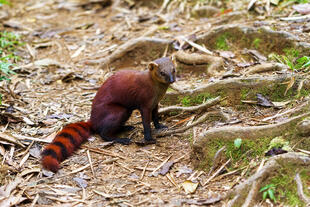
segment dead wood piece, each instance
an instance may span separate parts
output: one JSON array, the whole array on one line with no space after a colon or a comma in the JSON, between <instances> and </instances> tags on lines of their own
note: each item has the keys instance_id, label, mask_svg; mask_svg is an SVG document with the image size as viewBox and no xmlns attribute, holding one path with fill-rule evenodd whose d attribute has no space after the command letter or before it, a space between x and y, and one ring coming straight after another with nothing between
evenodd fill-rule
<instances>
[{"instance_id":1,"label":"dead wood piece","mask_svg":"<svg viewBox=\"0 0 310 207\"><path fill-rule=\"evenodd\" d=\"M231 205L229 206L234 206L234 204L242 202L243 199L244 201L244 194L247 195L246 191L247 192L249 192L249 187L255 182L256 182L256 186L257 188L261 187L261 182L259 181L265 180L270 174L275 172L283 167L284 163L294 163L295 165L307 167L310 163L310 157L301 155L297 153L291 152L292 153L288 153L272 157L266 164L253 175L247 179L247 180L242 183L238 185L227 193L223 198L224 199L225 199L233 196L238 198L229 202ZM253 195L252 198L254 199L256 196Z\"/></svg>"},{"instance_id":2,"label":"dead wood piece","mask_svg":"<svg viewBox=\"0 0 310 207\"><path fill-rule=\"evenodd\" d=\"M284 133L289 129L293 127L300 121L304 118L310 116L310 112L308 112L289 119L285 121L279 123L262 126L245 127L235 126L229 126L217 128L205 131L202 135L197 137L193 144L197 147L205 146L210 139L214 139L218 138L225 139L234 139L237 137L241 137L245 139L257 139L268 136L271 137L279 136Z\"/></svg>"},{"instance_id":3,"label":"dead wood piece","mask_svg":"<svg viewBox=\"0 0 310 207\"><path fill-rule=\"evenodd\" d=\"M166 114L173 111L190 112L206 109L210 107L215 105L220 102L221 98L219 95L218 97L209 100L202 104L195 106L187 107L175 106L171 106L159 109L159 113L162 114Z\"/></svg>"},{"instance_id":4,"label":"dead wood piece","mask_svg":"<svg viewBox=\"0 0 310 207\"><path fill-rule=\"evenodd\" d=\"M90 60L86 62L89 64L100 64L101 66L105 66L111 63L117 59L121 58L123 56L127 53L133 50L138 47L146 46L151 45L160 45L160 47L163 47L163 51L164 50L166 46L172 43L172 41L171 40L156 38L145 37L141 37L139 38L130 40L125 43L121 45L110 55L104 58L103 58L96 60Z\"/></svg>"},{"instance_id":5,"label":"dead wood piece","mask_svg":"<svg viewBox=\"0 0 310 207\"><path fill-rule=\"evenodd\" d=\"M299 173L296 173L295 178L295 180L297 185L297 189L298 195L301 200L306 203L307 207L310 203L310 198L305 195L303 190L303 186Z\"/></svg>"},{"instance_id":6,"label":"dead wood piece","mask_svg":"<svg viewBox=\"0 0 310 207\"><path fill-rule=\"evenodd\" d=\"M176 60L180 62L181 63L188 65L198 65L209 64L208 70L208 74L213 75L220 75L224 70L224 66L223 68L224 63L222 58L220 57L205 54L195 53L188 53L181 50L175 54Z\"/></svg>"},{"instance_id":7,"label":"dead wood piece","mask_svg":"<svg viewBox=\"0 0 310 207\"><path fill-rule=\"evenodd\" d=\"M275 71L287 70L289 68L285 65L280 63L265 63L257 65L250 67L248 67L246 72L244 73L247 74L253 74L266 72Z\"/></svg>"}]
</instances>

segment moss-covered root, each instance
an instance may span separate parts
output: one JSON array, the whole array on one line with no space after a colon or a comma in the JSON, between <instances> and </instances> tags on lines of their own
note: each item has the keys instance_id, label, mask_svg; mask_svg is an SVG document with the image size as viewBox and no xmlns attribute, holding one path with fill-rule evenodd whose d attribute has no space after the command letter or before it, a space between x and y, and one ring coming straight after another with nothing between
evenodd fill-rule
<instances>
[{"instance_id":1,"label":"moss-covered root","mask_svg":"<svg viewBox=\"0 0 310 207\"><path fill-rule=\"evenodd\" d=\"M309 171L308 167L310 164L310 157L296 153L292 152L276 156L269 159L257 172L242 183L238 185L226 194L224 199L231 199L226 206L253 206L256 202L255 198L258 198L259 189L264 186L263 185L274 182L272 180L278 176L284 171L288 174L292 174L294 176L289 176L293 179L296 172L298 170L302 171L304 169ZM281 182L280 180L279 183L274 183L285 190L292 187L292 186L296 187L296 192L293 193L298 194L297 193L298 182L297 185L290 182L285 184L291 186L280 186ZM275 188L280 194L281 189ZM287 203L291 203L288 200ZM301 200L304 198L300 198Z\"/></svg>"}]
</instances>

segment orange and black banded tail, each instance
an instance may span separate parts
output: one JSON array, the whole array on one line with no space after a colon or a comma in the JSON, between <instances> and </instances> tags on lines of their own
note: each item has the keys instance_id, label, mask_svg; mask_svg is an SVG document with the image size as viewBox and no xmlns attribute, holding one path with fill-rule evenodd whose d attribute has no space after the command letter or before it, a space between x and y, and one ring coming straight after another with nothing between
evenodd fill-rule
<instances>
[{"instance_id":1,"label":"orange and black banded tail","mask_svg":"<svg viewBox=\"0 0 310 207\"><path fill-rule=\"evenodd\" d=\"M42 164L44 168L53 172L57 172L59 168L59 163L64 160L68 157L72 155L72 154L91 134L91 122L80 122L67 125L59 132L51 143L43 150L42 155Z\"/></svg>"}]
</instances>

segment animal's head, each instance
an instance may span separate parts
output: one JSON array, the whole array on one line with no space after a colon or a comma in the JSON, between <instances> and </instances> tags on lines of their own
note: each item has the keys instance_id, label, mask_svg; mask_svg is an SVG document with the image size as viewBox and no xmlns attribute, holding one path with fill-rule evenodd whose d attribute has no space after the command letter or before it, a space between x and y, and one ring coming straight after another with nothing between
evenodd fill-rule
<instances>
[{"instance_id":1,"label":"animal's head","mask_svg":"<svg viewBox=\"0 0 310 207\"><path fill-rule=\"evenodd\" d=\"M156 80L161 83L168 84L175 82L176 78L176 74L175 67L172 61L169 57L164 57L162 58L156 59L156 60L150 63L149 62L148 68L152 75L152 78Z\"/></svg>"}]
</instances>

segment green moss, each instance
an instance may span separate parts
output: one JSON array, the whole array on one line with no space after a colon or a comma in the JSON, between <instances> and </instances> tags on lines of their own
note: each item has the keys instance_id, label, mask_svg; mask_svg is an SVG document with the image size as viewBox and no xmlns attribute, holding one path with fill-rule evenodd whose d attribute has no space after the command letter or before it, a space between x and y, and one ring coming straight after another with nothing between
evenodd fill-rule
<instances>
[{"instance_id":1,"label":"green moss","mask_svg":"<svg viewBox=\"0 0 310 207\"><path fill-rule=\"evenodd\" d=\"M294 91L293 88L290 88L287 92L285 96L284 94L287 88L287 84L275 84L273 88L266 87L262 88L257 92L260 93L265 96L269 97L271 101L282 101L291 99L294 95Z\"/></svg>"},{"instance_id":2,"label":"green moss","mask_svg":"<svg viewBox=\"0 0 310 207\"><path fill-rule=\"evenodd\" d=\"M242 88L240 92L240 96L241 100L245 100L249 94L250 90L250 88Z\"/></svg>"},{"instance_id":3,"label":"green moss","mask_svg":"<svg viewBox=\"0 0 310 207\"><path fill-rule=\"evenodd\" d=\"M300 92L300 96L298 97L304 97L310 95L310 90L308 89L309 90L305 89L301 89ZM296 98L298 98L297 96Z\"/></svg>"},{"instance_id":4,"label":"green moss","mask_svg":"<svg viewBox=\"0 0 310 207\"><path fill-rule=\"evenodd\" d=\"M201 163L201 167L208 170L213 164L213 159L215 154L221 147L225 146L226 150L225 155L227 160L231 158L232 160L232 168L234 168L234 164L238 162L238 168L248 165L251 160L255 158L263 156L265 152L268 148L268 146L272 138L266 137L267 138L263 138L259 139L259 143L257 140L253 140L247 139L242 140L242 144L240 148L236 148L234 144L234 140L213 139L209 141L207 146L205 147L207 151L206 155L208 155L205 160Z\"/></svg>"},{"instance_id":5,"label":"green moss","mask_svg":"<svg viewBox=\"0 0 310 207\"><path fill-rule=\"evenodd\" d=\"M229 50L229 47L226 41L226 39L228 39L230 35L227 33L225 33L223 34L216 39L216 48L220 50Z\"/></svg>"},{"instance_id":6,"label":"green moss","mask_svg":"<svg viewBox=\"0 0 310 207\"><path fill-rule=\"evenodd\" d=\"M216 97L214 96L213 96L209 93L202 93L196 96L185 96L180 99L180 103L181 102L183 106L191 106L201 104L207 100Z\"/></svg>"}]
</instances>

